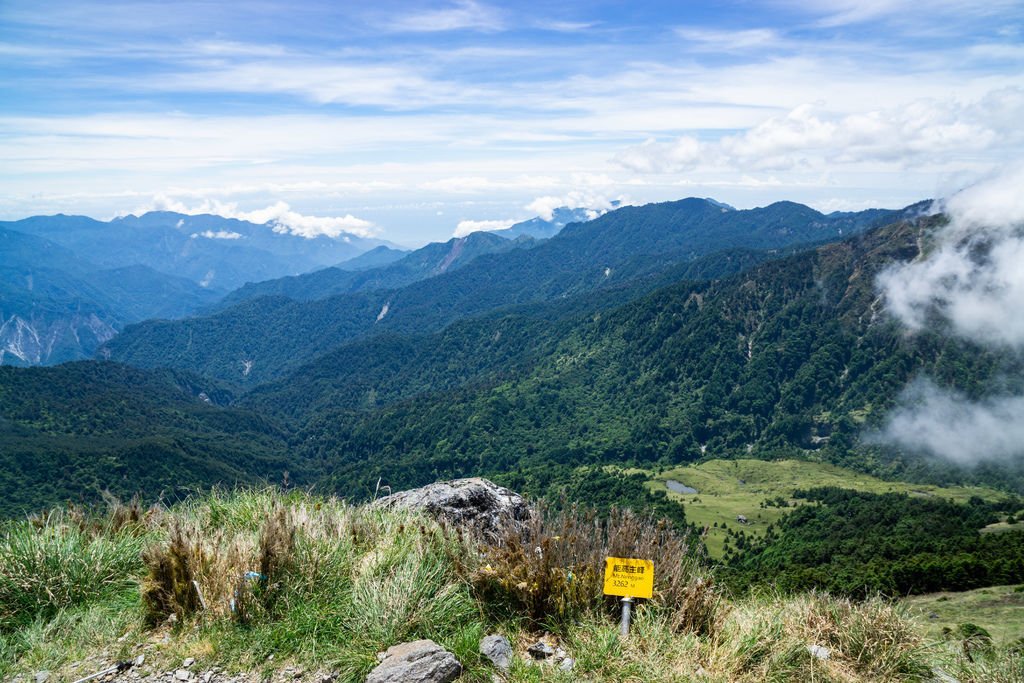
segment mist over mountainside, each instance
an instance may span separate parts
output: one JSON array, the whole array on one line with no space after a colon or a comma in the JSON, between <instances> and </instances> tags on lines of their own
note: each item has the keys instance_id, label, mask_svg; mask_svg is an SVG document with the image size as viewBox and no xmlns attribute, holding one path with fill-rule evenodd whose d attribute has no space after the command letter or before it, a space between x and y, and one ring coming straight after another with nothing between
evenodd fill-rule
<instances>
[{"instance_id":1,"label":"mist over mountainside","mask_svg":"<svg viewBox=\"0 0 1024 683\"><path fill-rule=\"evenodd\" d=\"M146 367L166 366L187 369L229 381L253 384L279 376L289 366L295 366L352 338L390 331L406 334L434 332L455 321L508 306L570 298L587 293L639 283L638 293L665 283L658 276L698 259L728 249L768 250L837 239L917 210L916 205L902 212L874 210L831 218L800 204L781 202L759 209L735 212L704 199L686 199L675 202L620 208L590 222L570 224L556 236L530 249L518 249L479 256L461 268L393 290L365 291L302 304L278 299L254 299L206 318L199 317L170 323L150 322L132 326L104 347L111 359ZM308 278L347 281L354 275L330 272ZM477 233L474 240L500 240L489 233ZM457 241L447 246L430 246L422 255L433 249L456 249ZM706 277L718 277L722 271L705 273ZM726 273L733 266L721 263Z\"/></svg>"}]
</instances>

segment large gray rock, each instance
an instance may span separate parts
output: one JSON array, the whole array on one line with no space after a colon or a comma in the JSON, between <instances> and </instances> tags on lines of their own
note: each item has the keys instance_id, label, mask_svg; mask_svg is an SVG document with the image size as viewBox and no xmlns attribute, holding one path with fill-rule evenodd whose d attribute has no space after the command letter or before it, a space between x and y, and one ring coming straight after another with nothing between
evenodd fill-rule
<instances>
[{"instance_id":1,"label":"large gray rock","mask_svg":"<svg viewBox=\"0 0 1024 683\"><path fill-rule=\"evenodd\" d=\"M481 642L480 647L480 652L498 668L504 670L510 669L512 663L513 651L511 644L508 639L500 635L495 634L486 636Z\"/></svg>"},{"instance_id":2,"label":"large gray rock","mask_svg":"<svg viewBox=\"0 0 1024 683\"><path fill-rule=\"evenodd\" d=\"M530 518L531 512L526 502L519 494L481 478L470 478L432 484L421 488L400 492L377 500L373 505L381 507L422 510L439 520L480 532L486 536L494 535L511 523L523 522Z\"/></svg>"},{"instance_id":3,"label":"large gray rock","mask_svg":"<svg viewBox=\"0 0 1024 683\"><path fill-rule=\"evenodd\" d=\"M447 651L431 640L420 640L393 646L387 650L382 661L367 677L366 683L450 683L462 673L462 667L453 654Z\"/></svg>"}]
</instances>

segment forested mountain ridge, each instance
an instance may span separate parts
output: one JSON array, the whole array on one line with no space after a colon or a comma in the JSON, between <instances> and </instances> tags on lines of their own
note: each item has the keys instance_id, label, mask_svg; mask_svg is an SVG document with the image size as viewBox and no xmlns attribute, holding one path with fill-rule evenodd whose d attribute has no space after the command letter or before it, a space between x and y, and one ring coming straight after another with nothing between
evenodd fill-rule
<instances>
[{"instance_id":1,"label":"forested mountain ridge","mask_svg":"<svg viewBox=\"0 0 1024 683\"><path fill-rule=\"evenodd\" d=\"M139 492L150 501L164 494L172 498L215 485L256 484L267 480L278 481L287 469L301 480L303 467L287 453L283 432L272 421L248 411L217 406L231 402L231 395L210 381L185 373L165 370L145 371L109 362L86 361L45 368L0 368L0 487L5 493L0 504L0 516L13 515L66 500L95 502L103 490L125 498Z\"/></svg>"},{"instance_id":2,"label":"forested mountain ridge","mask_svg":"<svg viewBox=\"0 0 1024 683\"><path fill-rule=\"evenodd\" d=\"M461 321L433 333L408 336L389 331L359 340L340 327L334 344L313 325L299 335L326 352L242 397L210 393L215 382L185 374L127 369L112 363L84 363L25 374L0 374L8 451L31 463L39 452L58 458L69 471L96 472L109 453L136 463L151 448L170 469L155 471L142 488L151 493L160 481L177 481L175 463L210 461L185 478L198 486L232 480L242 470L276 479L285 468L299 481L315 482L346 495L365 497L379 478L397 489L454 476L484 474L535 495L567 486L586 499L599 500L613 490L640 496L641 484L604 470L604 465L652 467L722 457L817 458L881 475L939 482L972 479L1020 489L1021 473L989 465L969 472L859 443L863 430L879 423L905 384L921 371L972 394L997 373L1017 372L1011 359L930 333L909 335L883 313L875 287L875 275L889 264L914 258L940 217L899 223L745 269L721 280L682 280L643 296L628 288L599 290L582 297L525 305ZM315 301L300 307L284 298L251 300L248 316L231 309L211 318L217 326L252 325L248 334L275 334L267 319L285 320L290 335L311 319L295 312L322 305L324 318L342 301L371 316L389 292ZM193 389L173 395L144 389L169 378L190 377L187 386L203 387L215 402L233 401L236 407L227 411L201 403ZM764 258L734 251L692 262L696 275ZM126 404L132 428L77 432L79 424L106 425ZM97 382L120 387L89 399ZM29 390L34 381L52 385L40 391ZM39 482L39 472L17 475ZM81 490L97 491L95 478Z\"/></svg>"},{"instance_id":3,"label":"forested mountain ridge","mask_svg":"<svg viewBox=\"0 0 1024 683\"><path fill-rule=\"evenodd\" d=\"M513 249L533 247L534 241L528 238L510 240L489 232L476 232L464 237L455 238L443 243L433 243L409 253L390 263L373 267L353 270L338 266L300 275L247 284L231 293L219 303L220 308L263 296L284 296L299 301L310 301L353 292L395 289L462 267L483 254L500 253Z\"/></svg>"},{"instance_id":4,"label":"forested mountain ridge","mask_svg":"<svg viewBox=\"0 0 1024 683\"><path fill-rule=\"evenodd\" d=\"M282 376L288 370L351 339L387 331L404 334L436 332L455 321L515 305L572 298L586 293L619 288L639 280L648 283L648 290L665 282L658 275L673 272L696 260L727 249L770 250L839 238L841 234L855 233L902 212L870 211L831 218L801 205L782 202L760 209L735 212L707 200L688 199L675 202L619 209L587 223L569 225L556 236L533 248L481 255L463 267L398 289L359 292L311 302L291 303L276 299L254 299L205 318L134 325L103 347L112 359L144 367L179 367L226 380L252 385Z\"/></svg>"}]
</instances>

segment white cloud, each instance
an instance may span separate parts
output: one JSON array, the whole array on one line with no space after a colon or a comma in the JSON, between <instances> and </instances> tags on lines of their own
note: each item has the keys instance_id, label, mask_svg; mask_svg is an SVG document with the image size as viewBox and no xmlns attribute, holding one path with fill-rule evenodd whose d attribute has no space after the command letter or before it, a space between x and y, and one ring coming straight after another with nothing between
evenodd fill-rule
<instances>
[{"instance_id":1,"label":"white cloud","mask_svg":"<svg viewBox=\"0 0 1024 683\"><path fill-rule=\"evenodd\" d=\"M659 142L652 138L647 139L641 144L627 148L616 155L614 161L626 169L639 173L673 173L695 169L712 149L705 149L697 139L690 136L682 136L671 142Z\"/></svg>"},{"instance_id":2,"label":"white cloud","mask_svg":"<svg viewBox=\"0 0 1024 683\"><path fill-rule=\"evenodd\" d=\"M402 32L435 32L461 30L498 31L504 26L499 13L495 10L472 0L459 0L447 8L417 12L410 12L388 19L387 26L390 30Z\"/></svg>"},{"instance_id":3,"label":"white cloud","mask_svg":"<svg viewBox=\"0 0 1024 683\"><path fill-rule=\"evenodd\" d=\"M893 266L879 275L878 282L890 311L909 328L919 330L937 322L949 325L951 333L983 344L1024 350L1024 192L1024 166L1020 166L976 184L939 203L951 219L934 237L936 244L924 257L910 263Z\"/></svg>"},{"instance_id":4,"label":"white cloud","mask_svg":"<svg viewBox=\"0 0 1024 683\"><path fill-rule=\"evenodd\" d=\"M770 29L752 29L731 31L688 26L675 28L675 33L686 42L689 49L716 52L724 52L754 49L762 49L782 44L782 40L777 31Z\"/></svg>"},{"instance_id":5,"label":"white cloud","mask_svg":"<svg viewBox=\"0 0 1024 683\"><path fill-rule=\"evenodd\" d=\"M452 236L455 237L463 237L474 232L483 231L498 231L508 229L518 221L511 219L506 220L463 220L459 222Z\"/></svg>"},{"instance_id":6,"label":"white cloud","mask_svg":"<svg viewBox=\"0 0 1024 683\"><path fill-rule=\"evenodd\" d=\"M703 143L691 136L682 136L668 143L650 139L621 151L613 160L620 165L638 173L676 173L691 170L699 166L722 166L734 169L763 169L826 168L839 164L886 163L905 167L924 162L937 163L973 155L978 156L999 146L1019 145L1024 137L1017 122L1024 119L1024 90L1016 87L987 92L984 96L966 104L955 100L921 99L891 108L836 114L814 105L803 104L783 115L769 118L739 134L725 136L714 142Z\"/></svg>"},{"instance_id":7,"label":"white cloud","mask_svg":"<svg viewBox=\"0 0 1024 683\"><path fill-rule=\"evenodd\" d=\"M188 215L209 214L246 221L257 224L269 224L275 232L297 235L309 239L321 236L346 239L349 234L361 237L374 237L377 233L375 226L369 221L357 218L350 214L343 216L309 216L293 211L287 203L279 201L265 208L247 211L239 209L236 203L208 199L196 206L188 206L173 198L163 195L157 195L149 206L138 209L135 213L139 214L152 210L171 211ZM210 236L202 233L204 237Z\"/></svg>"},{"instance_id":8,"label":"white cloud","mask_svg":"<svg viewBox=\"0 0 1024 683\"><path fill-rule=\"evenodd\" d=\"M552 221L554 209L563 207L574 209L580 208L594 210L595 217L614 208L613 200L601 194L586 190L573 190L563 195L557 196L546 196L538 197L524 207L535 213L545 221Z\"/></svg>"},{"instance_id":9,"label":"white cloud","mask_svg":"<svg viewBox=\"0 0 1024 683\"><path fill-rule=\"evenodd\" d=\"M889 416L881 430L866 437L868 442L892 444L908 450L940 457L961 465L971 465L986 461L1003 461L1024 456L1024 397L1011 395L991 396L979 401L972 401L960 393L939 388L930 380L922 378L910 384L900 396L897 407Z\"/></svg>"},{"instance_id":10,"label":"white cloud","mask_svg":"<svg viewBox=\"0 0 1024 683\"><path fill-rule=\"evenodd\" d=\"M193 239L200 237L210 239L215 239L236 240L242 238L241 234L236 232L223 230L217 231L207 230L200 233L193 233L189 236ZM178 228L182 223L181 219L178 221Z\"/></svg>"}]
</instances>

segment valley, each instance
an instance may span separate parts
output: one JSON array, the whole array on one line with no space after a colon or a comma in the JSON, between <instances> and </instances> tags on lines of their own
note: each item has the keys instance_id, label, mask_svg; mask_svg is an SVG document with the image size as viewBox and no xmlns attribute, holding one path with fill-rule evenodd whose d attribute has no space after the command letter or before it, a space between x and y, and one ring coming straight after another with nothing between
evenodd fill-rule
<instances>
[{"instance_id":1,"label":"valley","mask_svg":"<svg viewBox=\"0 0 1024 683\"><path fill-rule=\"evenodd\" d=\"M637 472L648 478L647 487L652 491L667 490L669 498L684 503L688 521L705 530L705 541L710 557L720 560L727 537L725 529L741 530L750 537L762 537L769 524L777 522L792 509L807 502L792 498L793 491L818 487L835 487L875 493L902 493L910 496L942 498L964 504L973 496L995 501L1006 494L992 488L973 486L942 486L883 480L876 477L826 463L807 460L753 460L749 459L721 460L709 459L694 465L656 470L626 470L626 474ZM683 482L697 492L682 494L665 487L669 481ZM742 514L746 522L737 521Z\"/></svg>"}]
</instances>

